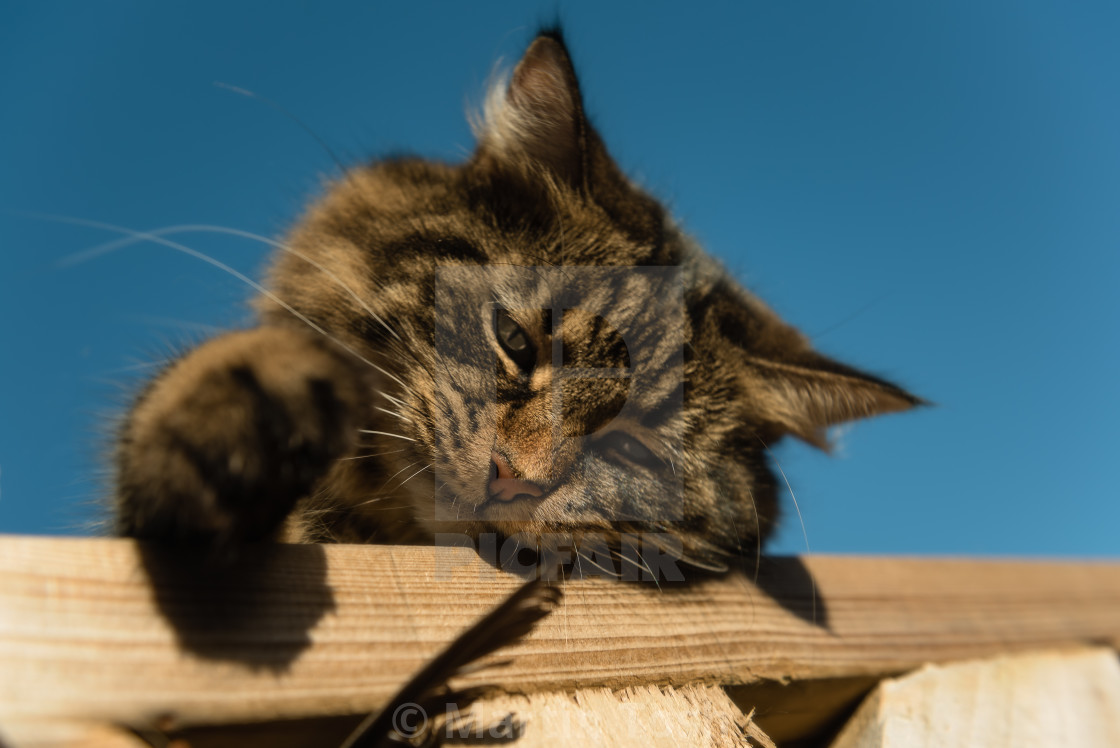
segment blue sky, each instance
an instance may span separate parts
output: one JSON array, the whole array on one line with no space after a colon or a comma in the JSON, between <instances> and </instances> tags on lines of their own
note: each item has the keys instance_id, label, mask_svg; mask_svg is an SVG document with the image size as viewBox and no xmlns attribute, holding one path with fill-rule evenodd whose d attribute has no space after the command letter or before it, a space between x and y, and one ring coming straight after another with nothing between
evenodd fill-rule
<instances>
[{"instance_id":1,"label":"blue sky","mask_svg":"<svg viewBox=\"0 0 1120 748\"><path fill-rule=\"evenodd\" d=\"M1120 553L1116 466L1120 356L1120 9L1111 3L951 2L933 4L867 3L478 3L4 3L0 19L0 532L80 533L100 492L106 421L168 348L247 321L248 289L208 265L155 246L135 246L78 263L60 262L115 235L28 216L45 212L145 230L173 224L218 224L276 237L335 167L322 145L275 109L214 86L216 80L267 95L297 116L345 162L405 150L458 160L472 147L464 106L477 100L497 58L514 62L540 21L563 18L591 117L624 169L670 205L679 219L753 289L830 354L898 381L938 406L854 425L831 458L791 443L777 452L798 500L813 552L1114 556ZM255 242L198 234L190 245L256 276L267 250ZM802 529L787 494L788 515L773 550L803 551Z\"/></svg>"}]
</instances>

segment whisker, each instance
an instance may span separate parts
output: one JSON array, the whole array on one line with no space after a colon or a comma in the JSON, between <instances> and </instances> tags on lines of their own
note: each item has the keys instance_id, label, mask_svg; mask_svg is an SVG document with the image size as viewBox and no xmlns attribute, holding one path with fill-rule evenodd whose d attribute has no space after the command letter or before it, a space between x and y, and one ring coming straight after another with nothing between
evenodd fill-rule
<instances>
[{"instance_id":1,"label":"whisker","mask_svg":"<svg viewBox=\"0 0 1120 748\"><path fill-rule=\"evenodd\" d=\"M609 578L617 579L620 577L620 573L612 569L606 569L596 562L588 555L577 548L576 552L577 556L577 560L582 559L587 561L591 565L608 575Z\"/></svg>"},{"instance_id":2,"label":"whisker","mask_svg":"<svg viewBox=\"0 0 1120 748\"><path fill-rule=\"evenodd\" d=\"M799 521L802 531L805 546L807 554L811 552L806 527L800 507L790 483L780 463L766 444L756 433L755 436L762 444L764 449L778 469L790 493ZM817 621L817 610L816 601L817 593L815 581L810 575L813 596L812 609L813 622Z\"/></svg>"},{"instance_id":3,"label":"whisker","mask_svg":"<svg viewBox=\"0 0 1120 748\"><path fill-rule=\"evenodd\" d=\"M350 508L353 509L366 506L377 502L384 501L390 497L384 496L376 496L374 497L355 504L350 505Z\"/></svg>"},{"instance_id":4,"label":"whisker","mask_svg":"<svg viewBox=\"0 0 1120 748\"><path fill-rule=\"evenodd\" d=\"M327 154L344 177L350 179L350 173L330 146L313 130L303 121L278 103L264 96L243 88L219 81L213 81L214 86L260 102L270 107L293 122L312 138Z\"/></svg>"},{"instance_id":5,"label":"whisker","mask_svg":"<svg viewBox=\"0 0 1120 748\"><path fill-rule=\"evenodd\" d=\"M379 435L398 438L413 442L416 442L416 439L409 437L397 434L375 430L359 429L358 431L361 433Z\"/></svg>"},{"instance_id":6,"label":"whisker","mask_svg":"<svg viewBox=\"0 0 1120 748\"><path fill-rule=\"evenodd\" d=\"M71 266L140 242L151 240L152 237L161 237L182 233L216 233L254 240L290 254L311 265L328 277L344 290L374 319L399 341L403 342L398 333L359 296L353 289L334 273L316 261L286 244L252 232L223 226L204 224L184 224L168 226L105 243L71 255L59 261L56 266L62 268Z\"/></svg>"},{"instance_id":7,"label":"whisker","mask_svg":"<svg viewBox=\"0 0 1120 748\"><path fill-rule=\"evenodd\" d=\"M390 395L386 394L384 396L391 402L399 407L404 408L410 407L403 401Z\"/></svg>"},{"instance_id":8,"label":"whisker","mask_svg":"<svg viewBox=\"0 0 1120 748\"><path fill-rule=\"evenodd\" d=\"M762 546L761 531L761 519L758 512L757 504L750 486L747 486L748 494L750 498L756 526L755 539L755 544L756 548L755 555L755 571L753 581L757 587L761 566L761 550ZM740 545L740 554L742 549ZM798 513L800 518L800 511ZM802 528L804 530L804 524Z\"/></svg>"},{"instance_id":9,"label":"whisker","mask_svg":"<svg viewBox=\"0 0 1120 748\"><path fill-rule=\"evenodd\" d=\"M384 481L382 485L378 490L380 491L385 489L392 480L398 475L402 473L406 470L421 462L420 460L416 460L406 465Z\"/></svg>"},{"instance_id":10,"label":"whisker","mask_svg":"<svg viewBox=\"0 0 1120 748\"><path fill-rule=\"evenodd\" d=\"M407 483L420 474L432 467L432 465L428 464L423 467L419 470L415 472L403 481L397 485L395 490L399 490L403 488Z\"/></svg>"},{"instance_id":11,"label":"whisker","mask_svg":"<svg viewBox=\"0 0 1120 748\"><path fill-rule=\"evenodd\" d=\"M398 383L406 392L410 389L402 380L383 368L370 361L348 345L329 333L305 315L298 311L274 293L234 268L206 254L187 246L156 235L137 231L116 225L76 218L43 214L35 214L40 217L68 224L84 226L125 234L141 240L152 241L200 260L228 273L279 305L305 324L373 369Z\"/></svg>"},{"instance_id":12,"label":"whisker","mask_svg":"<svg viewBox=\"0 0 1120 748\"><path fill-rule=\"evenodd\" d=\"M767 451L781 475L789 491L795 507L795 510L798 516L802 531L806 552L811 554L807 532L800 508L794 492L790 483L779 462L767 448Z\"/></svg>"},{"instance_id":13,"label":"whisker","mask_svg":"<svg viewBox=\"0 0 1120 748\"><path fill-rule=\"evenodd\" d=\"M394 451L368 454L338 458L337 461L348 461L364 459L368 459L385 456L385 455L403 451L405 450L392 450Z\"/></svg>"},{"instance_id":14,"label":"whisker","mask_svg":"<svg viewBox=\"0 0 1120 748\"><path fill-rule=\"evenodd\" d=\"M644 571L648 573L660 592L661 589L657 576L648 565L639 553L639 560L641 560L641 564L639 564L627 554L620 550L614 555L621 560L628 563L640 571Z\"/></svg>"},{"instance_id":15,"label":"whisker","mask_svg":"<svg viewBox=\"0 0 1120 748\"><path fill-rule=\"evenodd\" d=\"M400 453L405 452L408 448L402 447L403 448L392 450L388 450L380 452L369 454L365 456L374 457L387 456L387 455ZM373 448L373 445L369 445L364 448Z\"/></svg>"},{"instance_id":16,"label":"whisker","mask_svg":"<svg viewBox=\"0 0 1120 748\"><path fill-rule=\"evenodd\" d=\"M400 413L376 406L375 405L375 409L382 412L387 414L401 419L410 423L413 423L412 419L408 418Z\"/></svg>"}]
</instances>

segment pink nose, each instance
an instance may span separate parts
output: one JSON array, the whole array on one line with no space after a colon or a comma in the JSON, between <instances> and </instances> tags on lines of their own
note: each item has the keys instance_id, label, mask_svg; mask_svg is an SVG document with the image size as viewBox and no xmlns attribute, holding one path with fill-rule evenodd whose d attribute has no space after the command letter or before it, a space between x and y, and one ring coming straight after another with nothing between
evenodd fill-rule
<instances>
[{"instance_id":1,"label":"pink nose","mask_svg":"<svg viewBox=\"0 0 1120 748\"><path fill-rule=\"evenodd\" d=\"M538 498L544 494L544 490L536 483L516 478L510 465L503 457L496 452L492 452L490 468L489 493L491 498L500 501L512 501L523 498Z\"/></svg>"}]
</instances>

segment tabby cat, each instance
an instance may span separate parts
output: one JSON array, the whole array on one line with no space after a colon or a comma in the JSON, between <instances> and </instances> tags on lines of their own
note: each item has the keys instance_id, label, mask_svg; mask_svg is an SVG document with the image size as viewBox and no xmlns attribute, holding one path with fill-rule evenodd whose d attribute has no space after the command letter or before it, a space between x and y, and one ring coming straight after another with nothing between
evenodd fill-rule
<instances>
[{"instance_id":1,"label":"tabby cat","mask_svg":"<svg viewBox=\"0 0 1120 748\"><path fill-rule=\"evenodd\" d=\"M215 337L171 364L143 390L121 428L117 456L117 531L125 536L223 547L264 537L309 542L429 542L440 533L507 536L556 533L599 539L616 549L629 532L655 535L683 562L716 569L735 556L754 553L774 528L779 506L767 449L786 434L823 447L827 427L844 421L909 408L920 401L900 388L814 353L804 337L746 291L677 227L661 205L624 176L587 120L569 54L558 31L538 35L507 81L495 86L487 100L474 153L461 165L396 157L351 170L310 207L275 258L257 306L259 327Z\"/></svg>"}]
</instances>

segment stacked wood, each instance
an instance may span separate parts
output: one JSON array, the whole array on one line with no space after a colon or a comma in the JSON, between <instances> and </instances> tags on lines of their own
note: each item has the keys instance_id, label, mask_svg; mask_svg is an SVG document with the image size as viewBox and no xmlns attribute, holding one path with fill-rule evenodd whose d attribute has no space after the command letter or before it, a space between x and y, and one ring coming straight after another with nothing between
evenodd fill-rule
<instances>
[{"instance_id":1,"label":"stacked wood","mask_svg":"<svg viewBox=\"0 0 1120 748\"><path fill-rule=\"evenodd\" d=\"M493 568L468 549L391 546L276 546L253 553L232 570L200 556L158 550L123 540L0 536L0 739L5 745L128 744L131 729L174 735L238 734L238 745L254 745L254 735L298 736L301 724L332 725L344 736L355 716L380 708L413 672L522 582ZM729 713L714 685L779 744L836 727L878 681L924 665L1089 643L1116 649L1120 641L1120 564L875 558L811 557L766 560L757 575L733 574L677 585L586 580L566 583L564 602L527 640L490 658L511 663L467 676L459 686L496 685L506 694L538 701L542 692L562 692L576 705L605 693L653 693L709 702L713 713Z\"/></svg>"}]
</instances>

